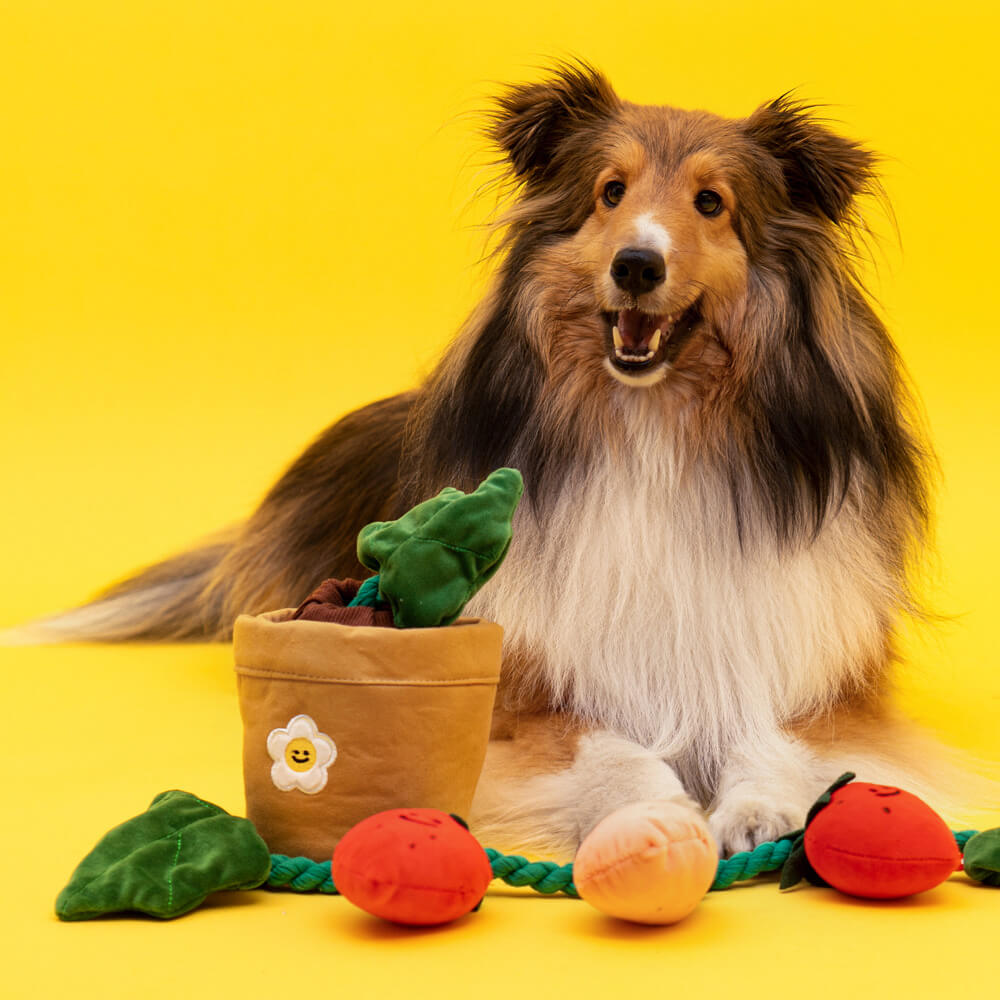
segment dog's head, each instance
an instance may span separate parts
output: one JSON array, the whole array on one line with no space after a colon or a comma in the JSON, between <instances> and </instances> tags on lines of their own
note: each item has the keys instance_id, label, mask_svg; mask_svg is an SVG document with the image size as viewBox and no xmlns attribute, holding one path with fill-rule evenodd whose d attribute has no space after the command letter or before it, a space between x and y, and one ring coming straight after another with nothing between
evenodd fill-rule
<instances>
[{"instance_id":1,"label":"dog's head","mask_svg":"<svg viewBox=\"0 0 1000 1000\"><path fill-rule=\"evenodd\" d=\"M893 344L855 273L860 196L874 186L874 155L823 125L808 109L782 97L740 119L623 101L599 72L583 64L569 64L541 82L510 87L497 101L488 127L500 151L515 195L500 223L502 261L493 290L428 386L412 426L425 455L427 481L475 483L496 465L514 463L523 470L531 503L543 504L592 461L613 458L625 471L636 456L668 454L693 459L728 487L740 532L773 532L783 539L809 538L847 501L883 513L885 536L918 535L926 518L926 458L910 419L910 405Z\"/></svg>"},{"instance_id":2,"label":"dog's head","mask_svg":"<svg viewBox=\"0 0 1000 1000\"><path fill-rule=\"evenodd\" d=\"M558 370L562 358L578 374L588 370L638 388L659 383L672 371L743 361L761 351L753 336L766 334L745 321L748 287L768 284L786 266L780 255L804 246L808 253L827 254L836 243L836 228L851 220L854 197L871 183L872 155L819 123L803 108L781 98L743 120L621 101L601 75L585 65L565 65L546 81L512 88L500 98L490 128L521 187L521 199L508 217L511 244L518 242L532 280L524 298L544 310L535 315L535 344Z\"/></svg>"}]
</instances>

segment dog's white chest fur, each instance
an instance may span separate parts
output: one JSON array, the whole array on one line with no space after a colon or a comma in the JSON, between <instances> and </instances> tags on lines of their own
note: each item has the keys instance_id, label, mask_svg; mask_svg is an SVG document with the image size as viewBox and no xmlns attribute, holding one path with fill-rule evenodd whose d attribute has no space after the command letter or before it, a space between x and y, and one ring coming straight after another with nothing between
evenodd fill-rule
<instances>
[{"instance_id":1,"label":"dog's white chest fur","mask_svg":"<svg viewBox=\"0 0 1000 1000\"><path fill-rule=\"evenodd\" d=\"M520 510L507 562L474 602L473 611L503 624L506 647L527 652L561 705L579 717L614 730L677 762L697 757L697 769L710 771L722 763L727 748L828 701L877 649L881 634L879 612L890 599L890 585L856 519L835 518L811 545L783 552L773 540L757 537L738 543L730 497L721 475L691 466L680 469L662 448L635 448L633 462L624 466L607 457L581 482L569 483L551 511L539 522L527 508Z\"/></svg>"}]
</instances>

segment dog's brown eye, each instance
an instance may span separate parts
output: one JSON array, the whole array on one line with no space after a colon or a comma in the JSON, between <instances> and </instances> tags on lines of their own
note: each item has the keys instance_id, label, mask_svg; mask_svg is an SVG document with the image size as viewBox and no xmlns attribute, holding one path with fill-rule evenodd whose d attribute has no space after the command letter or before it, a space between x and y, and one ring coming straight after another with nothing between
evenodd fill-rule
<instances>
[{"instance_id":1,"label":"dog's brown eye","mask_svg":"<svg viewBox=\"0 0 1000 1000\"><path fill-rule=\"evenodd\" d=\"M700 191L696 196L694 203L698 211L702 214L709 217L718 215L721 211L723 207L722 197L716 192L708 189Z\"/></svg>"},{"instance_id":2,"label":"dog's brown eye","mask_svg":"<svg viewBox=\"0 0 1000 1000\"><path fill-rule=\"evenodd\" d=\"M622 201L626 189L624 183L617 181L612 181L605 185L602 195L604 203L609 207L615 207Z\"/></svg>"}]
</instances>

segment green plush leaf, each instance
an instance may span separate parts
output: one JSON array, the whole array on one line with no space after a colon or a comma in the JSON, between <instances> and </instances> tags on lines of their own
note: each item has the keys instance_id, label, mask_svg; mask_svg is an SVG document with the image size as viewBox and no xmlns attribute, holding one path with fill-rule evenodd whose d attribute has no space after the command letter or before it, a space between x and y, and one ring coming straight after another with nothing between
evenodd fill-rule
<instances>
[{"instance_id":1,"label":"green plush leaf","mask_svg":"<svg viewBox=\"0 0 1000 1000\"><path fill-rule=\"evenodd\" d=\"M435 497L418 505L395 521L369 523L358 536L358 557L363 564L379 573L379 597L390 604L397 627L428 627L451 624L459 616L465 604L496 571L506 555L512 536L511 522L524 488L519 471L505 468L494 471L473 493L467 494L448 486Z\"/></svg>"},{"instance_id":2,"label":"green plush leaf","mask_svg":"<svg viewBox=\"0 0 1000 1000\"><path fill-rule=\"evenodd\" d=\"M993 828L974 835L967 841L963 854L964 869L967 875L974 880L993 887L1000 887L1000 828Z\"/></svg>"},{"instance_id":3,"label":"green plush leaf","mask_svg":"<svg viewBox=\"0 0 1000 1000\"><path fill-rule=\"evenodd\" d=\"M810 867L804 848L804 830L800 830L788 835L794 840L791 851L780 871L779 890L785 890L792 888L800 883L806 877Z\"/></svg>"},{"instance_id":4,"label":"green plush leaf","mask_svg":"<svg viewBox=\"0 0 1000 1000\"><path fill-rule=\"evenodd\" d=\"M831 803L833 793L842 787L854 781L856 775L852 772L845 772L822 793L810 809L807 815L805 827L808 827L817 814L825 808Z\"/></svg>"},{"instance_id":5,"label":"green plush leaf","mask_svg":"<svg viewBox=\"0 0 1000 1000\"><path fill-rule=\"evenodd\" d=\"M177 917L199 905L210 893L226 889L252 889L266 881L270 870L270 851L248 820L231 816L221 808L180 790L157 794L147 811L110 830L77 868L56 901L56 913L61 920L82 920L122 911L135 911L163 918Z\"/></svg>"},{"instance_id":6,"label":"green plush leaf","mask_svg":"<svg viewBox=\"0 0 1000 1000\"><path fill-rule=\"evenodd\" d=\"M829 885L819 874L808 859L804 841L805 831L818 813L828 806L832 800L832 796L835 791L854 780L855 776L854 772L847 772L842 775L822 793L807 813L806 826L782 839L794 839L791 853L782 867L779 886L780 890L787 890L797 885L804 879L816 886L825 887Z\"/></svg>"}]
</instances>

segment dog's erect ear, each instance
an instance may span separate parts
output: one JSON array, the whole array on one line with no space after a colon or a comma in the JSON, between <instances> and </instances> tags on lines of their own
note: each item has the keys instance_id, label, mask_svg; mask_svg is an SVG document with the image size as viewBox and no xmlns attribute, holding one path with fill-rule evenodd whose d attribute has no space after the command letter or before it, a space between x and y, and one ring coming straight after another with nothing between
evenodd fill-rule
<instances>
[{"instance_id":1,"label":"dog's erect ear","mask_svg":"<svg viewBox=\"0 0 1000 1000\"><path fill-rule=\"evenodd\" d=\"M599 124L611 117L620 106L620 101L603 75L587 63L560 63L551 76L539 83L513 86L498 98L488 126L488 134L506 153L516 174L523 178L543 175L563 141L576 131Z\"/></svg>"},{"instance_id":2,"label":"dog's erect ear","mask_svg":"<svg viewBox=\"0 0 1000 1000\"><path fill-rule=\"evenodd\" d=\"M745 123L748 136L777 159L783 171L790 198L794 205L825 216L835 223L843 221L855 196L869 188L874 179L875 155L857 144L834 133L814 118L806 107L782 97L757 109Z\"/></svg>"}]
</instances>

